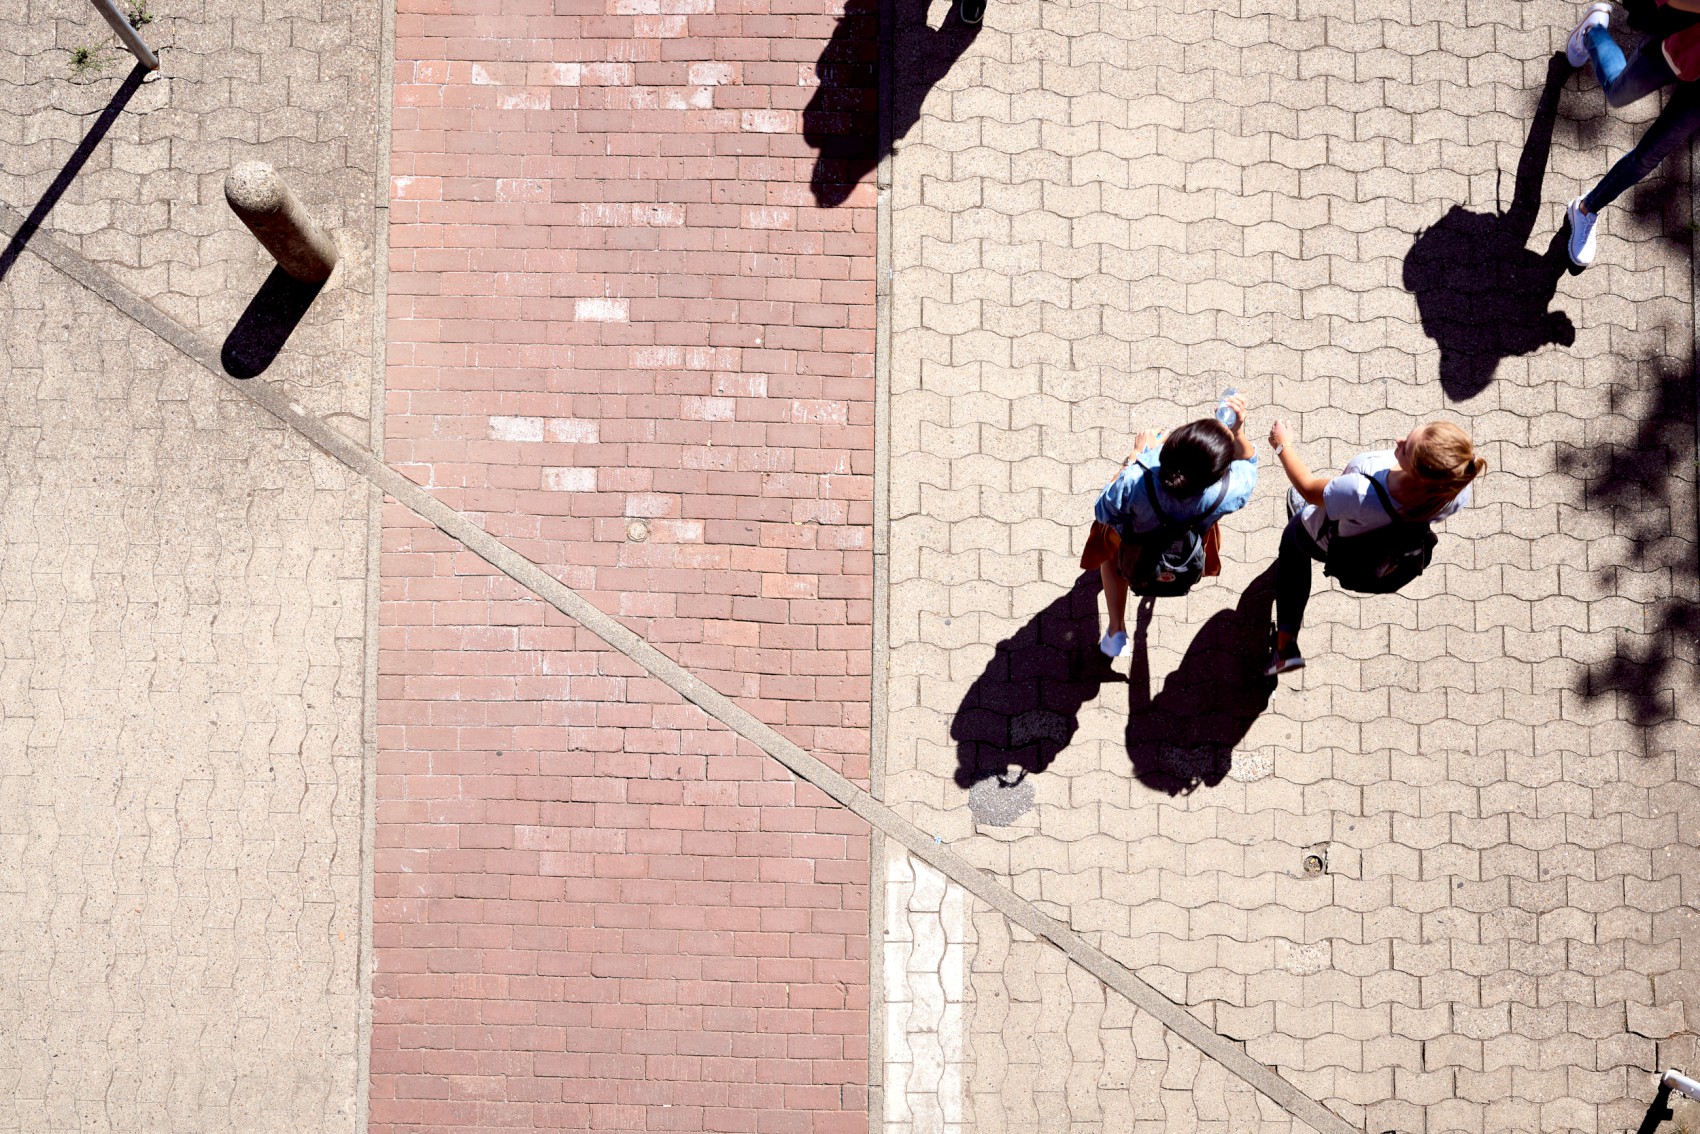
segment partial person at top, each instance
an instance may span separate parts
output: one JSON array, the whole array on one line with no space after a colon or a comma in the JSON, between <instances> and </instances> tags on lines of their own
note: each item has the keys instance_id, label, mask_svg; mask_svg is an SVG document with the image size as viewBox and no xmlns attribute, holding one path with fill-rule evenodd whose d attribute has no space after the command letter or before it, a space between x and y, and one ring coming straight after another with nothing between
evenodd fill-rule
<instances>
[{"instance_id":1,"label":"partial person at top","mask_svg":"<svg viewBox=\"0 0 1700 1134\"><path fill-rule=\"evenodd\" d=\"M1566 43L1566 57L1572 66L1581 67L1591 62L1609 106L1626 106L1672 84L1677 85L1664 109L1638 142L1588 193L1572 200L1567 207L1569 259L1577 266L1584 269L1595 260L1600 211L1646 177L1672 153L1684 152L1700 121L1700 23L1690 23L1666 35L1655 36L1642 43L1628 60L1609 30L1612 4L1591 2ZM1659 7L1669 12L1700 14L1700 0L1656 0Z\"/></svg>"},{"instance_id":2,"label":"partial person at top","mask_svg":"<svg viewBox=\"0 0 1700 1134\"><path fill-rule=\"evenodd\" d=\"M1347 463L1339 477L1317 476L1299 453L1292 428L1278 418L1272 425L1268 439L1290 482L1288 500L1289 522L1281 538L1276 577L1276 619L1267 676L1276 676L1306 665L1297 640L1312 588L1312 561L1325 562L1325 571L1346 589L1363 593L1392 593L1420 575L1430 562L1436 539L1431 528L1469 504L1471 484L1488 466L1462 428L1447 421L1418 425L1391 448L1363 453Z\"/></svg>"},{"instance_id":3,"label":"partial person at top","mask_svg":"<svg viewBox=\"0 0 1700 1134\"><path fill-rule=\"evenodd\" d=\"M1244 507L1258 482L1255 446L1245 435L1246 405L1238 395L1225 397L1216 417L1190 422L1166 437L1159 431L1143 430L1136 435L1132 452L1096 501L1094 521L1081 562L1082 570L1100 570L1109 624L1099 648L1107 657L1118 657L1129 649L1125 618L1129 585L1142 596L1184 595L1199 578L1220 573L1218 520Z\"/></svg>"}]
</instances>

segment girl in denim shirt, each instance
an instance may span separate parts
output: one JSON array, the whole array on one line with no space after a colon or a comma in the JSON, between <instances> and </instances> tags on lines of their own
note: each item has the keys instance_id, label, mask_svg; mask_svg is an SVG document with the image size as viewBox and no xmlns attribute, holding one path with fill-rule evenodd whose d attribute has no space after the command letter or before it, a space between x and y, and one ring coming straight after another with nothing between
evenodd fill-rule
<instances>
[{"instance_id":1,"label":"girl in denim shirt","mask_svg":"<svg viewBox=\"0 0 1700 1134\"><path fill-rule=\"evenodd\" d=\"M1102 490L1095 507L1095 519L1081 563L1082 570L1099 569L1110 623L1099 649L1108 657L1120 656L1129 648L1125 622L1128 584L1116 566L1121 541L1154 531L1164 522L1153 510L1143 481L1146 476L1156 476L1158 503L1171 524L1209 518L1209 527L1205 535L1206 575L1219 573L1219 534L1214 526L1220 518L1245 506L1258 482L1255 447L1245 434L1246 406L1240 397L1227 399L1238 419L1231 430L1213 417L1191 422L1168 436L1147 429L1136 434L1133 450L1114 479Z\"/></svg>"}]
</instances>

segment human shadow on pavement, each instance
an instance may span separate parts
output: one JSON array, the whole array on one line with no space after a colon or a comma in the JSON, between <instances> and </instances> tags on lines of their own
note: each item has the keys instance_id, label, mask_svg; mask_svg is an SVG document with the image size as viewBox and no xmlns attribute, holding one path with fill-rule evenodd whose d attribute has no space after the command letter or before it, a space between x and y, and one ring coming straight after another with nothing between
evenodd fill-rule
<instances>
[{"instance_id":1,"label":"human shadow on pavement","mask_svg":"<svg viewBox=\"0 0 1700 1134\"><path fill-rule=\"evenodd\" d=\"M1083 572L1069 592L1057 598L1010 637L997 645L992 659L964 696L950 728L959 759L954 782L966 789L987 778L1006 774L1013 766L1022 774L1043 772L1075 736L1080 708L1097 695L1102 684L1126 681L1097 648L1100 624L1098 598L1101 589L1098 571Z\"/></svg>"},{"instance_id":2,"label":"human shadow on pavement","mask_svg":"<svg viewBox=\"0 0 1700 1134\"><path fill-rule=\"evenodd\" d=\"M71 185L150 72L139 61L128 74L72 153L65 164L0 254L0 280L4 279L48 215Z\"/></svg>"},{"instance_id":3,"label":"human shadow on pavement","mask_svg":"<svg viewBox=\"0 0 1700 1134\"><path fill-rule=\"evenodd\" d=\"M951 736L957 747L956 785L965 789L997 776L1009 780L1045 771L1076 735L1080 710L1107 684L1130 683L1130 709L1125 738L1135 777L1146 786L1176 795L1221 782L1229 769L1233 750L1267 706L1276 681L1261 674L1268 655L1275 570L1273 564L1244 592L1235 608L1217 612L1197 631L1180 665L1155 696L1151 696L1147 639L1155 601L1141 600L1132 627L1131 677L1123 678L1096 648L1100 628L1097 572L1084 572L1071 588L996 647L994 656L963 698L952 723Z\"/></svg>"},{"instance_id":4,"label":"human shadow on pavement","mask_svg":"<svg viewBox=\"0 0 1700 1134\"><path fill-rule=\"evenodd\" d=\"M831 208L842 204L883 157L879 118L879 0L850 0L816 66L818 85L801 118L805 142L818 153L811 178L811 190L818 205ZM889 145L895 146L919 120L922 102L933 86L944 77L978 35L980 25L963 24L955 1L937 31L927 26L927 0L894 0L896 28Z\"/></svg>"},{"instance_id":5,"label":"human shadow on pavement","mask_svg":"<svg viewBox=\"0 0 1700 1134\"><path fill-rule=\"evenodd\" d=\"M1573 70L1561 52L1549 61L1547 77L1517 168L1510 207L1504 212L1481 213L1454 204L1438 222L1419 232L1403 264L1403 285L1415 297L1423 330L1440 347L1440 379L1445 396L1454 401L1470 399L1487 387L1501 359L1533 353L1547 344L1572 345L1576 331L1567 313L1549 310L1562 274L1571 269L1567 251L1568 226L1557 231L1543 254L1526 248L1540 211L1543 183L1563 86Z\"/></svg>"},{"instance_id":6,"label":"human shadow on pavement","mask_svg":"<svg viewBox=\"0 0 1700 1134\"><path fill-rule=\"evenodd\" d=\"M1250 584L1234 608L1215 613L1194 636L1179 667L1165 681L1161 690L1152 697L1145 644L1149 607L1141 605L1134 633L1126 744L1136 780L1148 787L1175 796L1220 783L1230 770L1233 751L1268 705L1277 681L1262 674L1269 655L1275 571L1273 564Z\"/></svg>"},{"instance_id":7,"label":"human shadow on pavement","mask_svg":"<svg viewBox=\"0 0 1700 1134\"><path fill-rule=\"evenodd\" d=\"M221 352L221 362L226 372L234 378L247 379L263 373L272 363L323 287L323 282L307 283L291 277L280 266L274 268L225 340Z\"/></svg>"},{"instance_id":8,"label":"human shadow on pavement","mask_svg":"<svg viewBox=\"0 0 1700 1134\"><path fill-rule=\"evenodd\" d=\"M1700 582L1693 541L1696 397L1690 371L1674 360L1662 359L1640 364L1650 368L1656 391L1629 442L1560 450L1559 472L1583 482L1587 509L1606 511L1609 531L1628 540L1600 570L1601 579L1610 589L1645 605L1646 632L1620 641L1611 659L1585 668L1578 690L1587 701L1615 695L1633 723L1645 729L1673 719L1679 699L1694 692L1700 619L1693 598ZM1646 581L1669 572L1669 598L1642 599ZM1689 470L1689 476L1673 476L1673 470Z\"/></svg>"}]
</instances>

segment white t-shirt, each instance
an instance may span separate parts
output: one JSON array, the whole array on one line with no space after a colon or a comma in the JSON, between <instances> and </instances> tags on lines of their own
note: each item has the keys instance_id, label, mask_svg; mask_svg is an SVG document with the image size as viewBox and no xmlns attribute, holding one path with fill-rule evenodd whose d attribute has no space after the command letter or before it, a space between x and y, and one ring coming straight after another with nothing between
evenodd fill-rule
<instances>
[{"instance_id":1,"label":"white t-shirt","mask_svg":"<svg viewBox=\"0 0 1700 1134\"><path fill-rule=\"evenodd\" d=\"M1398 467L1394 452L1389 449L1364 453L1349 461L1340 475L1332 479L1323 490L1323 506L1305 505L1299 513L1307 531L1320 548L1326 552L1327 542L1321 533L1326 521L1336 521L1340 536L1353 536L1390 524L1392 520L1369 481L1373 475L1386 488L1385 473ZM1455 514L1470 502L1471 490L1467 485L1458 495L1429 520L1432 525Z\"/></svg>"}]
</instances>

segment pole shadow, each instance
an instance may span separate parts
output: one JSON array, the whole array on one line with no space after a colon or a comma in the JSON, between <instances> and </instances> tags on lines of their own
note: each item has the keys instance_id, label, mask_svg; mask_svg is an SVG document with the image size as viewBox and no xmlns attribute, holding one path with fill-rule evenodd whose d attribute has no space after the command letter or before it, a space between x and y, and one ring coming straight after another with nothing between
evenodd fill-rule
<instances>
[{"instance_id":1,"label":"pole shadow","mask_svg":"<svg viewBox=\"0 0 1700 1134\"><path fill-rule=\"evenodd\" d=\"M1646 729L1674 719L1678 702L1695 687L1700 612L1686 596L1694 593L1700 574L1691 534L1694 517L1688 497L1673 493L1671 470L1696 467L1696 397L1691 374L1675 361L1660 359L1639 364L1650 368L1656 393L1638 425L1635 437L1626 443L1559 450L1558 471L1582 481L1587 508L1604 510L1610 518L1610 530L1628 541L1620 561L1600 567L1605 584L1635 598L1644 588L1635 578L1670 572L1670 597L1647 604L1647 634L1634 636L1634 646L1621 638L1612 660L1587 667L1577 690L1587 701L1615 695L1633 723Z\"/></svg>"},{"instance_id":2,"label":"pole shadow","mask_svg":"<svg viewBox=\"0 0 1700 1134\"><path fill-rule=\"evenodd\" d=\"M235 378L248 379L262 374L273 362L324 286L322 282L309 283L297 280L275 266L225 340L221 352L221 362L227 374Z\"/></svg>"},{"instance_id":3,"label":"pole shadow","mask_svg":"<svg viewBox=\"0 0 1700 1134\"><path fill-rule=\"evenodd\" d=\"M1576 331L1567 313L1549 310L1562 274L1571 269L1567 251L1568 225L1555 234L1543 254L1526 248L1537 219L1562 89L1572 70L1561 52L1549 61L1547 77L1516 172L1511 205L1505 212L1477 213L1455 204L1433 225L1419 232L1403 264L1403 285L1416 299L1423 332L1440 346L1440 379L1445 396L1454 401L1469 400L1488 386L1501 359L1532 353L1549 344L1572 345Z\"/></svg>"},{"instance_id":4,"label":"pole shadow","mask_svg":"<svg viewBox=\"0 0 1700 1134\"><path fill-rule=\"evenodd\" d=\"M1654 1099L1635 1134L1657 1134L1662 1124L1667 1120L1674 1118L1674 1112L1670 1104L1671 1089L1661 1082Z\"/></svg>"},{"instance_id":5,"label":"pole shadow","mask_svg":"<svg viewBox=\"0 0 1700 1134\"><path fill-rule=\"evenodd\" d=\"M1151 614L1150 603L1141 603L1134 631L1126 744L1136 780L1148 787L1175 796L1220 783L1231 767L1232 755L1258 717L1266 710L1277 681L1262 674L1270 648L1275 572L1273 563L1246 588L1235 608L1216 612L1194 636L1182 661L1155 696L1151 696L1146 637Z\"/></svg>"},{"instance_id":6,"label":"pole shadow","mask_svg":"<svg viewBox=\"0 0 1700 1134\"><path fill-rule=\"evenodd\" d=\"M1097 647L1099 632L1099 573L1083 572L1069 592L1059 597L996 648L993 658L965 695L952 721L951 736L957 745L956 784L965 789L1016 766L1026 773L1042 773L1075 736L1080 708L1097 695L1102 684L1124 681Z\"/></svg>"},{"instance_id":7,"label":"pole shadow","mask_svg":"<svg viewBox=\"0 0 1700 1134\"><path fill-rule=\"evenodd\" d=\"M830 208L842 204L884 156L879 123L879 0L850 0L815 68L819 85L801 115L805 142L818 153L809 184L817 205ZM955 0L939 30L927 26L927 0L894 0L896 35L889 145L895 146L918 121L925 96L948 72L978 35L980 26L962 23Z\"/></svg>"},{"instance_id":8,"label":"pole shadow","mask_svg":"<svg viewBox=\"0 0 1700 1134\"><path fill-rule=\"evenodd\" d=\"M125 78L41 198L32 209L0 255L0 281L4 279L52 210L71 185L150 72L138 62Z\"/></svg>"}]
</instances>

